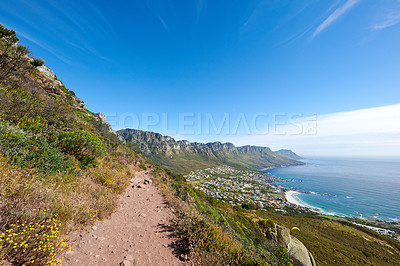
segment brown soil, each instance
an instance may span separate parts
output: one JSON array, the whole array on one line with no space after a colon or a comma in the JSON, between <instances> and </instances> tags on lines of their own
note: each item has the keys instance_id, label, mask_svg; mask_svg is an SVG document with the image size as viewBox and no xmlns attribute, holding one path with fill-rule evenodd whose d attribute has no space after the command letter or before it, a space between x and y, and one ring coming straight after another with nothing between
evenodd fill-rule
<instances>
[{"instance_id":1,"label":"brown soil","mask_svg":"<svg viewBox=\"0 0 400 266\"><path fill-rule=\"evenodd\" d=\"M121 198L119 208L109 219L97 222L88 231L82 232L75 232L72 236L73 242L71 251L65 254L63 259L63 265L74 265L78 266L87 265L102 265L106 266L119 265L183 265L179 258L184 256L180 254L179 240L174 234L171 221L173 214L166 204L163 196L153 184L150 179L150 174L145 171L135 172L135 177L131 180L131 184L124 194Z\"/></svg>"}]
</instances>

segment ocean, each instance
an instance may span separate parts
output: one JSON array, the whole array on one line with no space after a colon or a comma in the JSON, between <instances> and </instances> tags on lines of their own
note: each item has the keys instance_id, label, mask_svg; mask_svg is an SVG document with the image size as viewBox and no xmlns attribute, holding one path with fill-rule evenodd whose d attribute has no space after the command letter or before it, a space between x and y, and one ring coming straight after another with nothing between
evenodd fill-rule
<instances>
[{"instance_id":1,"label":"ocean","mask_svg":"<svg viewBox=\"0 0 400 266\"><path fill-rule=\"evenodd\" d=\"M268 172L275 176L289 180L289 182L281 183L281 185L305 191L311 192L311 194L300 193L296 193L292 196L299 204L317 209L322 213L332 215L352 217L358 217L400 222L400 159L353 159L313 158L303 160L307 165L273 169L269 169ZM328 194L336 195L330 197Z\"/></svg>"}]
</instances>

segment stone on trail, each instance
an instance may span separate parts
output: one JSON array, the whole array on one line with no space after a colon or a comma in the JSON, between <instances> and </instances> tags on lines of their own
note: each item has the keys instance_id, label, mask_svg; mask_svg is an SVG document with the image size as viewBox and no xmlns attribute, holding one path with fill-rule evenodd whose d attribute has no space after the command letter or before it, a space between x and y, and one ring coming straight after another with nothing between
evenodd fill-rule
<instances>
[{"instance_id":1,"label":"stone on trail","mask_svg":"<svg viewBox=\"0 0 400 266\"><path fill-rule=\"evenodd\" d=\"M130 261L126 260L123 261L123 263L122 261L120 265L125 266L132 266L132 263Z\"/></svg>"}]
</instances>

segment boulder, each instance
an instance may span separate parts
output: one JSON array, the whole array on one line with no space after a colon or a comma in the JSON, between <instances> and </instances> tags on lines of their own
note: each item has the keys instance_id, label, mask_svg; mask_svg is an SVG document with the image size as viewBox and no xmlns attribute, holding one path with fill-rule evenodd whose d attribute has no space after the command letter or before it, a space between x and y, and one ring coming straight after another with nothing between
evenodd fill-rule
<instances>
[{"instance_id":1,"label":"boulder","mask_svg":"<svg viewBox=\"0 0 400 266\"><path fill-rule=\"evenodd\" d=\"M268 245L272 247L276 247L280 245L286 249L288 255L293 261L293 265L310 266L315 266L316 264L314 259L312 255L300 240L291 235L290 234L290 230L287 228L279 225L275 225L264 232L268 240Z\"/></svg>"},{"instance_id":2,"label":"boulder","mask_svg":"<svg viewBox=\"0 0 400 266\"><path fill-rule=\"evenodd\" d=\"M131 262L127 260L123 260L120 265L123 266L132 266L132 263Z\"/></svg>"}]
</instances>

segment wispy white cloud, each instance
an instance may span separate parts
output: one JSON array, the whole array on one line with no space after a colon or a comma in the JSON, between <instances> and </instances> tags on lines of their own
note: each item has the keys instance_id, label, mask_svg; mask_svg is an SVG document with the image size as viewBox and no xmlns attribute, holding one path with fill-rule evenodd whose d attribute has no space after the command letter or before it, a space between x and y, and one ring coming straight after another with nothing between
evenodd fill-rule
<instances>
[{"instance_id":1,"label":"wispy white cloud","mask_svg":"<svg viewBox=\"0 0 400 266\"><path fill-rule=\"evenodd\" d=\"M249 25L255 22L262 12L261 11L262 7L265 6L265 0L263 0L258 3L258 4L253 10L250 15L240 28L240 33L242 34L246 32L249 28Z\"/></svg>"},{"instance_id":2,"label":"wispy white cloud","mask_svg":"<svg viewBox=\"0 0 400 266\"><path fill-rule=\"evenodd\" d=\"M71 1L64 3L55 2L50 0L45 0L50 8L46 9L44 15L54 20L54 16L63 17L63 27L67 26L78 33L93 32L109 37L111 37L112 33L114 32L112 27L101 12L95 6L91 4L87 1L77 4ZM34 4L31 8L37 8Z\"/></svg>"},{"instance_id":3,"label":"wispy white cloud","mask_svg":"<svg viewBox=\"0 0 400 266\"><path fill-rule=\"evenodd\" d=\"M315 37L323 31L333 23L346 13L354 6L359 2L361 1L359 0L347 0L346 3L336 9L319 25L313 34L312 37L313 38Z\"/></svg>"},{"instance_id":4,"label":"wispy white cloud","mask_svg":"<svg viewBox=\"0 0 400 266\"><path fill-rule=\"evenodd\" d=\"M54 47L58 44L55 44L56 41L63 41L89 55L98 57L103 60L110 61L110 60L97 51L94 46L89 44L86 38L81 38L88 32L95 33L98 38L109 39L115 38L115 33L112 27L98 9L88 2L82 3L78 5L71 2L62 3L55 4L54 1L45 0L40 4L30 3L33 1L24 1L30 12L35 13L42 21L49 22L53 27L41 27L37 30L35 30L35 36L48 36L57 37L47 45ZM35 23L28 22L29 28L35 27ZM39 22L37 25L41 25Z\"/></svg>"},{"instance_id":5,"label":"wispy white cloud","mask_svg":"<svg viewBox=\"0 0 400 266\"><path fill-rule=\"evenodd\" d=\"M196 23L198 23L200 19L201 14L205 6L205 0L195 0L195 1L194 5L195 3L196 17Z\"/></svg>"},{"instance_id":6,"label":"wispy white cloud","mask_svg":"<svg viewBox=\"0 0 400 266\"><path fill-rule=\"evenodd\" d=\"M101 11L94 5L89 1L85 1L86 4L91 11L96 14L98 18L100 18L103 23L106 26L103 28L103 32L108 36L112 38L114 38L117 36L116 32L114 28L107 19ZM96 26L98 26L98 23L96 23Z\"/></svg>"},{"instance_id":7,"label":"wispy white cloud","mask_svg":"<svg viewBox=\"0 0 400 266\"><path fill-rule=\"evenodd\" d=\"M400 23L400 8L396 9L398 10L392 11L386 15L384 19L378 23L375 24L371 27L375 30L381 30L395 25L399 23Z\"/></svg>"},{"instance_id":8,"label":"wispy white cloud","mask_svg":"<svg viewBox=\"0 0 400 266\"><path fill-rule=\"evenodd\" d=\"M65 63L72 65L73 65L73 62L62 56L56 51L52 49L52 48L28 34L22 31L15 27L13 27L13 28L16 32L18 37L19 36L22 37L28 40L47 51L52 54L59 59ZM11 27L5 24L4 25L5 27L10 28L11 28Z\"/></svg>"},{"instance_id":9,"label":"wispy white cloud","mask_svg":"<svg viewBox=\"0 0 400 266\"><path fill-rule=\"evenodd\" d=\"M168 32L169 30L168 26L162 17L158 15L158 17L157 15L158 19L162 25L164 29Z\"/></svg>"},{"instance_id":10,"label":"wispy white cloud","mask_svg":"<svg viewBox=\"0 0 400 266\"><path fill-rule=\"evenodd\" d=\"M148 9L153 15L160 23L163 28L168 32L170 31L170 27L168 25L167 21L168 21L173 17L175 16L176 12L174 5L172 5L168 4L168 1L155 1L147 0L146 3Z\"/></svg>"},{"instance_id":11,"label":"wispy white cloud","mask_svg":"<svg viewBox=\"0 0 400 266\"><path fill-rule=\"evenodd\" d=\"M98 52L98 51L93 48L83 40L77 40L77 42L70 41L68 38L60 37L64 42L77 49L84 53L88 54L93 55L103 60L111 63L113 61L109 59L110 58L104 56Z\"/></svg>"},{"instance_id":12,"label":"wispy white cloud","mask_svg":"<svg viewBox=\"0 0 400 266\"><path fill-rule=\"evenodd\" d=\"M235 137L226 137L222 140L231 142L237 145L252 145L269 146L274 149L285 148L291 148L303 155L344 156L400 156L400 104L336 113L326 115L318 116L316 120L313 117L290 121L284 125L279 125L273 130L270 129L267 134L257 134Z\"/></svg>"},{"instance_id":13,"label":"wispy white cloud","mask_svg":"<svg viewBox=\"0 0 400 266\"><path fill-rule=\"evenodd\" d=\"M309 26L302 29L294 34L290 36L285 40L277 44L277 46L288 45L292 44L293 43L304 36L305 35L312 30L313 26Z\"/></svg>"}]
</instances>

